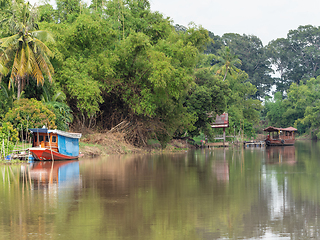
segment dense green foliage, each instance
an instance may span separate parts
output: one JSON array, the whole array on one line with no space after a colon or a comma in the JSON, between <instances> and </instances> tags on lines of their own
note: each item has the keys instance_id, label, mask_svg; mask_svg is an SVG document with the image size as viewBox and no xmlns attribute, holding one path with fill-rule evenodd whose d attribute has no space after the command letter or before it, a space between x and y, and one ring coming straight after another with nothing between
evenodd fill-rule
<instances>
[{"instance_id":1,"label":"dense green foliage","mask_svg":"<svg viewBox=\"0 0 320 240\"><path fill-rule=\"evenodd\" d=\"M207 48L206 53L212 53L216 54L220 50L222 46L227 46L230 50L232 54L238 58L242 62L236 66L236 67L244 71L248 74L248 81L254 85L258 90L251 96L252 98L261 99L268 95L271 87L273 85L274 81L270 74L272 73L270 58L267 53L268 52L258 37L251 35L242 35L230 33L226 34L225 33L222 37L216 36L212 33L210 35L214 41L214 44L211 43ZM215 60L212 64L216 64Z\"/></svg>"},{"instance_id":2,"label":"dense green foliage","mask_svg":"<svg viewBox=\"0 0 320 240\"><path fill-rule=\"evenodd\" d=\"M291 83L300 83L300 81L305 81L313 77L317 77L320 73L320 47L320 43L319 39L320 35L320 27L311 26L310 24L305 26L300 26L295 30L290 30L285 39L281 38L270 42L266 48L271 61L275 66L280 76L276 79L277 90L282 92L287 91Z\"/></svg>"},{"instance_id":3,"label":"dense green foliage","mask_svg":"<svg viewBox=\"0 0 320 240\"><path fill-rule=\"evenodd\" d=\"M259 122L260 112L271 124L283 126L297 124L302 133L311 128L317 130L317 124L313 120L312 112L316 111L316 96L304 107L296 104L303 102L299 93L293 101L295 88L303 89L308 78L318 76L318 43L317 38L318 28L310 26L302 26L295 30L289 32L287 39L276 39L265 47L257 36L228 33L220 37L195 24L187 26L173 25L170 18L164 18L162 14L150 11L150 3L146 0L106 1L93 1L89 7L78 0L67 1L59 0L55 9L48 2L36 8L22 2L3 2L2 13L0 21L4 23L0 33L1 45L0 60L0 71L2 75L0 98L0 118L10 120L15 127L24 122L14 120L26 106L19 109L12 103L19 98L42 100L45 108L52 113L49 119L36 118L40 125L55 126L62 130L67 130L70 125L79 131L83 128L110 129L124 121L128 123L124 130L128 140L138 145L145 145L148 139L158 139L164 147L171 137L194 136L200 133L212 137L221 130L211 130L210 125L217 114L228 112L231 127L227 130L228 134L244 132L247 137L255 136L254 125ZM274 82L279 92L273 101L267 100ZM271 77L272 63L281 77ZM266 100L265 109L260 102ZM57 95L65 96L58 100ZM298 84L290 86L294 82Z\"/></svg>"},{"instance_id":4,"label":"dense green foliage","mask_svg":"<svg viewBox=\"0 0 320 240\"><path fill-rule=\"evenodd\" d=\"M14 127L18 129L35 128L40 128L44 126L51 128L56 128L55 122L56 118L55 114L46 107L42 102L32 99L23 98L23 99L18 100L13 103L13 107L7 112L3 121L6 122L10 122Z\"/></svg>"},{"instance_id":5,"label":"dense green foliage","mask_svg":"<svg viewBox=\"0 0 320 240\"><path fill-rule=\"evenodd\" d=\"M270 74L272 71L270 63L265 50L260 39L255 36L242 35L236 34L224 34L222 37L223 42L237 55L242 62L240 68L248 74L248 81L257 87L257 91L253 94L254 98L261 99L268 95L268 91L269 91L274 81L271 77Z\"/></svg>"},{"instance_id":6,"label":"dense green foliage","mask_svg":"<svg viewBox=\"0 0 320 240\"><path fill-rule=\"evenodd\" d=\"M288 97L284 100L281 92L277 92L273 101L266 101L266 108L267 116L270 120L271 124L283 127L291 126L295 125L300 133L306 133L310 134L314 138L320 138L320 122L319 118L320 114L320 77L312 78L305 83L300 82L300 84L293 83L290 87L288 91Z\"/></svg>"},{"instance_id":7,"label":"dense green foliage","mask_svg":"<svg viewBox=\"0 0 320 240\"><path fill-rule=\"evenodd\" d=\"M5 157L9 152L13 150L15 145L18 140L18 132L16 128L14 128L12 124L8 122L3 122L0 127L0 151L0 159Z\"/></svg>"}]
</instances>

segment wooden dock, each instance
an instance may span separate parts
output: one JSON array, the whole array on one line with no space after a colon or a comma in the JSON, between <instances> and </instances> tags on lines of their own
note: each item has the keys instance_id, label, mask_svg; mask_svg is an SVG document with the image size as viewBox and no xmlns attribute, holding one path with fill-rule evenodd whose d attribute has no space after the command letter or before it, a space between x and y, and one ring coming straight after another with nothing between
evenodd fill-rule
<instances>
[{"instance_id":1,"label":"wooden dock","mask_svg":"<svg viewBox=\"0 0 320 240\"><path fill-rule=\"evenodd\" d=\"M260 147L265 147L265 142L263 141L252 141L246 142L247 141L243 142L243 144L244 148L248 148L252 147L251 148L255 147L262 148Z\"/></svg>"},{"instance_id":2,"label":"wooden dock","mask_svg":"<svg viewBox=\"0 0 320 240\"><path fill-rule=\"evenodd\" d=\"M8 160L16 159L23 160L28 160L32 159L32 158L28 150L28 149L24 150L13 150L11 154L10 154L5 158Z\"/></svg>"},{"instance_id":3,"label":"wooden dock","mask_svg":"<svg viewBox=\"0 0 320 240\"><path fill-rule=\"evenodd\" d=\"M222 142L217 142L213 143L206 143L204 147L208 148L217 147L228 147L229 145L228 141L227 143L226 141L225 144Z\"/></svg>"},{"instance_id":4,"label":"wooden dock","mask_svg":"<svg viewBox=\"0 0 320 240\"><path fill-rule=\"evenodd\" d=\"M246 148L261 148L266 146L265 141L255 140L253 141L247 141L243 142L243 147ZM216 142L214 143L207 143L204 145L198 147L203 148L207 148L224 147L228 147L230 146L230 143L228 142L222 143L224 142ZM241 146L241 142L237 142L239 143L235 143L231 144L231 146Z\"/></svg>"}]
</instances>

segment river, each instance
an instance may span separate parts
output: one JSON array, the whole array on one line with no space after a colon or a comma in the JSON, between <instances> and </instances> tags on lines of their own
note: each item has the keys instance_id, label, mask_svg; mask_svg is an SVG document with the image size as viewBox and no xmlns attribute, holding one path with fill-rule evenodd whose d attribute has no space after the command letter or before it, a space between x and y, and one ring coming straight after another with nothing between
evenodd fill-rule
<instances>
[{"instance_id":1,"label":"river","mask_svg":"<svg viewBox=\"0 0 320 240\"><path fill-rule=\"evenodd\" d=\"M20 165L0 165L0 239L95 239L128 239L132 240L169 239L314 239L320 239L320 183L320 142L303 141L296 142L295 146L245 149L237 148L189 151L177 153L154 155L131 155L111 156L66 162L36 162Z\"/></svg>"}]
</instances>

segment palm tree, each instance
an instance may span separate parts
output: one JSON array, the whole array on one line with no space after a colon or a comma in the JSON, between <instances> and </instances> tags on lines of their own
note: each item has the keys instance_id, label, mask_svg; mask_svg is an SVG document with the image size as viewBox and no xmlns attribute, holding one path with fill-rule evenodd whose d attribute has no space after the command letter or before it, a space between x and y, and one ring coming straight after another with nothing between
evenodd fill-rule
<instances>
[{"instance_id":1,"label":"palm tree","mask_svg":"<svg viewBox=\"0 0 320 240\"><path fill-rule=\"evenodd\" d=\"M241 65L241 60L235 55L231 53L230 48L226 46L227 47L222 48L219 50L218 51L218 56L216 56L216 60L219 62L218 67L219 65L219 69L216 72L216 74L220 74L221 73L224 71L224 76L223 81L226 79L228 72L231 76L235 70L235 72L237 72L241 71L234 65Z\"/></svg>"},{"instance_id":2,"label":"palm tree","mask_svg":"<svg viewBox=\"0 0 320 240\"><path fill-rule=\"evenodd\" d=\"M52 111L53 111L56 116L56 122L55 122L58 128L58 129L66 131L69 129L69 124L73 121L73 117L72 112L70 108L65 102L66 97L63 92L59 91L58 91L52 96L51 97L47 89L43 86L43 93L41 96L41 101Z\"/></svg>"},{"instance_id":3,"label":"palm tree","mask_svg":"<svg viewBox=\"0 0 320 240\"><path fill-rule=\"evenodd\" d=\"M5 50L0 55L0 77L6 76L11 72L10 78L17 86L17 98L19 99L22 91L26 83L26 80L30 77L36 80L38 85L44 83L44 74L48 76L49 81L51 81L54 70L49 58L53 56L53 55L49 48L45 45L43 41L54 42L53 38L49 32L38 30L38 26L35 22L36 18L36 9L28 3L24 3L20 4L16 3L13 6L12 16L7 19L13 34L12 36L0 39L0 47ZM9 89L11 84L9 80Z\"/></svg>"}]
</instances>

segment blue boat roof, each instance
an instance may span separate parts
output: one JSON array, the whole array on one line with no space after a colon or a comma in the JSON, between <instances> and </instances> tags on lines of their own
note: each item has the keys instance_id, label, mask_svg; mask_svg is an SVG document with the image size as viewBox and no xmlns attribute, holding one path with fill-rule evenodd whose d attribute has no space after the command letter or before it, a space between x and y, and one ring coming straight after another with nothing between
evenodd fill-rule
<instances>
[{"instance_id":1,"label":"blue boat roof","mask_svg":"<svg viewBox=\"0 0 320 240\"><path fill-rule=\"evenodd\" d=\"M48 129L46 128L29 128L29 132L30 131L34 133L48 133Z\"/></svg>"},{"instance_id":2,"label":"blue boat roof","mask_svg":"<svg viewBox=\"0 0 320 240\"><path fill-rule=\"evenodd\" d=\"M52 130L45 128L30 128L29 130L33 133L55 133L59 135L71 138L81 138L82 133L72 133L66 132L59 130Z\"/></svg>"}]
</instances>

